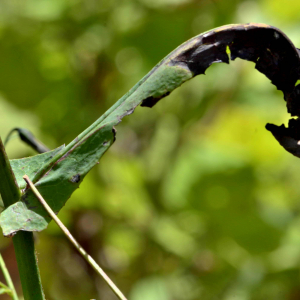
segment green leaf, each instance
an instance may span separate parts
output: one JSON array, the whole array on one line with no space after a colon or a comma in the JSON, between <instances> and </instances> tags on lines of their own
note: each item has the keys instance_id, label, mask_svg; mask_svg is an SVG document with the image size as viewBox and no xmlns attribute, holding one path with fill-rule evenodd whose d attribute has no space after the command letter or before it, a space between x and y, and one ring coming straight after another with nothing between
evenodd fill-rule
<instances>
[{"instance_id":1,"label":"green leaf","mask_svg":"<svg viewBox=\"0 0 300 300\"><path fill-rule=\"evenodd\" d=\"M115 136L114 130L111 124L107 124L105 127L101 127L79 142L62 157L36 185L42 195L54 211L57 212L62 208L69 197L78 188L84 177L97 162L104 153L111 145L114 142ZM26 190L20 201L8 207L1 215L0 222L4 235L10 235L20 230L31 231L40 231L46 228L51 219L48 214L32 192L31 190Z\"/></svg>"},{"instance_id":2,"label":"green leaf","mask_svg":"<svg viewBox=\"0 0 300 300\"><path fill-rule=\"evenodd\" d=\"M41 165L45 164L50 160L65 147L64 144L63 146L48 152L30 157L20 159L16 159L10 160L10 162L18 184L20 189L24 189L26 186L25 181L22 179L25 174L29 176L29 178L33 178L37 171L40 169Z\"/></svg>"},{"instance_id":3,"label":"green leaf","mask_svg":"<svg viewBox=\"0 0 300 300\"><path fill-rule=\"evenodd\" d=\"M114 126L121 122L123 117L132 113L138 105L151 107L186 81L200 74L204 74L206 69L213 63L220 62L229 63L229 53L233 61L236 57L254 62L256 69L266 75L277 88L283 91L289 112L293 115L300 115L300 85L295 86L297 81L300 77L300 65L299 52L289 39L279 29L263 24L246 24L242 25L228 25L200 34L181 45L165 58L125 95L118 101L94 123L63 149L48 160L40 161L40 166L30 167L32 180L47 202L55 212L59 211L80 183L85 175L97 162L114 141ZM23 194L21 201L7 208L0 216L0 224L5 235L12 234L19 230L39 231L45 228L50 220L47 214L30 190L26 190Z\"/></svg>"}]
</instances>

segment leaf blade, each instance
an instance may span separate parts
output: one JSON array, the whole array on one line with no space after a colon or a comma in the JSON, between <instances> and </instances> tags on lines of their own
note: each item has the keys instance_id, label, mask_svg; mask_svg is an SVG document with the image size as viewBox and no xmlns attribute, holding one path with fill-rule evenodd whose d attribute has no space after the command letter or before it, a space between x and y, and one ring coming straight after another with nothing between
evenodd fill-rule
<instances>
[{"instance_id":1,"label":"leaf blade","mask_svg":"<svg viewBox=\"0 0 300 300\"><path fill-rule=\"evenodd\" d=\"M115 138L115 132L111 124L100 128L91 134L85 139L78 143L60 160L48 172L36 185L42 195L46 198L49 205L56 213L63 207L70 196L79 186L85 176L107 150L113 142ZM10 206L0 214L0 225L5 236L11 235L20 230L29 231L40 231L46 228L51 219L48 214L35 196L31 190L26 190L22 196L20 201Z\"/></svg>"},{"instance_id":2,"label":"leaf blade","mask_svg":"<svg viewBox=\"0 0 300 300\"><path fill-rule=\"evenodd\" d=\"M213 63L229 63L228 48L232 59L240 58L254 62L257 70L266 75L277 88L283 91L289 112L293 115L300 116L300 85L294 86L300 77L300 63L299 52L287 36L278 29L268 25L251 23L242 25L236 24L223 26L196 36L178 47L159 63L126 94L120 99L94 123L61 151L54 155L54 157L41 166L31 179L36 185L43 196L54 211L58 212L77 187L85 175L101 157L114 141L114 127L121 122L122 118L132 113L138 105L151 107L186 81L200 74L205 74L205 70ZM39 205L33 195L27 191L22 198L23 204L22 208L24 216L19 226L11 227L6 221L8 216L14 213L14 207L9 207L0 217L0 223L6 235L21 230L43 230L49 221L47 214ZM32 211L39 222L39 226L24 225L28 215L30 220ZM95 145L90 138L95 135L99 145ZM86 159L86 153L90 153L92 148L91 160ZM72 165L80 164L80 172ZM80 150L74 154L70 154L75 149ZM52 186L61 191L56 192ZM82 144L87 143L83 149ZM110 132L109 136L104 134ZM39 220L42 216L43 222ZM20 209L20 205L15 207Z\"/></svg>"}]
</instances>

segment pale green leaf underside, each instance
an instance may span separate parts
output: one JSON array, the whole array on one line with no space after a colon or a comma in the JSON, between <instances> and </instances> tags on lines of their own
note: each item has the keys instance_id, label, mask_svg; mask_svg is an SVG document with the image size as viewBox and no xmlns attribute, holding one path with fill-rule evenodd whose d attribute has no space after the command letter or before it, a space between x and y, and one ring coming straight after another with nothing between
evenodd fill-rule
<instances>
[{"instance_id":1,"label":"pale green leaf underside","mask_svg":"<svg viewBox=\"0 0 300 300\"><path fill-rule=\"evenodd\" d=\"M30 157L20 159L16 159L10 160L10 163L16 178L18 184L20 189L24 189L26 185L24 180L23 179L23 175L28 175L31 180L42 165L46 163L56 154L61 151L64 147L65 146L62 146L58 148L48 152Z\"/></svg>"}]
</instances>

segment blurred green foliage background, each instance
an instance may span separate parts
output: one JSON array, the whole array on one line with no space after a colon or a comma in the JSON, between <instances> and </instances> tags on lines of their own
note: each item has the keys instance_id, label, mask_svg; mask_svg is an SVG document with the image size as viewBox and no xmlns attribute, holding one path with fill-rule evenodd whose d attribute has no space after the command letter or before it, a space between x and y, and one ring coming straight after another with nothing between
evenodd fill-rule
<instances>
[{"instance_id":1,"label":"blurred green foliage background","mask_svg":"<svg viewBox=\"0 0 300 300\"><path fill-rule=\"evenodd\" d=\"M130 300L231 300L300 299L300 190L299 179L300 161L282 149L264 126L268 122L280 124L289 120L282 95L263 75L254 70L254 63L238 60L230 64L214 64L202 75L185 84L152 108L139 108L118 126L117 141L87 177L59 215L85 249L99 262ZM43 143L53 148L69 142L97 118L138 81L160 60L180 44L197 34L221 25L233 23L262 22L278 27L286 33L296 45L300 46L300 1L263 0L259 1L216 0L0 0L0 134L3 139L13 127L24 127L31 130ZM37 235L37 248L42 280L47 300L90 299L112 300L116 298L79 256L56 226L51 223L47 230ZM1 250L19 290L20 286L11 241L2 237L0 241ZM32 155L32 151L15 138L6 148L11 159Z\"/></svg>"}]
</instances>

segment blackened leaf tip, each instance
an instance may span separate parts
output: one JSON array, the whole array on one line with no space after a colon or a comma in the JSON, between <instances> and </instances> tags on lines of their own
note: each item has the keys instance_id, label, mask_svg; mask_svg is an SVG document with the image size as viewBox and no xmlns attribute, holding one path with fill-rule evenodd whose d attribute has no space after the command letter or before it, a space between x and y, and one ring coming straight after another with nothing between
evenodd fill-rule
<instances>
[{"instance_id":1,"label":"blackened leaf tip","mask_svg":"<svg viewBox=\"0 0 300 300\"><path fill-rule=\"evenodd\" d=\"M300 119L290 119L289 124L290 125L286 128L283 124L281 126L277 126L273 124L268 124L266 125L266 129L270 131L275 138L285 150L297 157L300 157Z\"/></svg>"}]
</instances>

